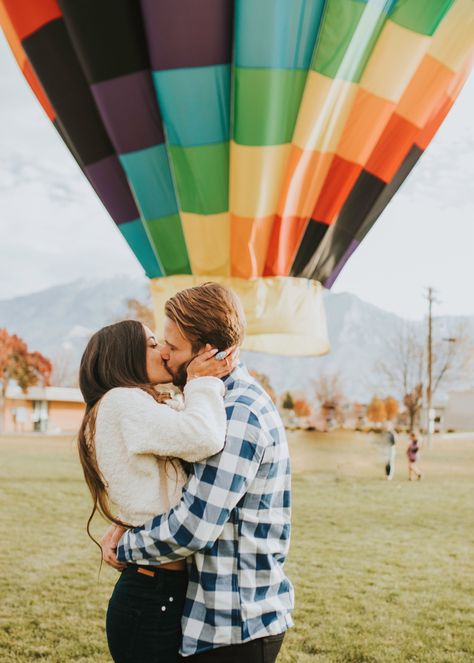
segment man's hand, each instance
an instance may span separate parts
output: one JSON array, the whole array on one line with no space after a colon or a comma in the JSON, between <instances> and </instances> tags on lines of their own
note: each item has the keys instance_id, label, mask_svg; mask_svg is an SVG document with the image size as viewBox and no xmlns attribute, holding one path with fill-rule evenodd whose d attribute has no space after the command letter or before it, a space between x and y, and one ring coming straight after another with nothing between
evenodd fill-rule
<instances>
[{"instance_id":1,"label":"man's hand","mask_svg":"<svg viewBox=\"0 0 474 663\"><path fill-rule=\"evenodd\" d=\"M116 554L116 550L120 539L127 529L116 525L111 525L100 540L100 545L102 549L102 557L104 561L118 571L122 571L126 566L126 564L117 561Z\"/></svg>"}]
</instances>

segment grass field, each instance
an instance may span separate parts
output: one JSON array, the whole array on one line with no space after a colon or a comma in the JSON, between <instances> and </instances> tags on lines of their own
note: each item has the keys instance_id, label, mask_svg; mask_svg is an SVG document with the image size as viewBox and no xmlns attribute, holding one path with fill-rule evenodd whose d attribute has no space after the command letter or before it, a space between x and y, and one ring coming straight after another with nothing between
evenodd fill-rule
<instances>
[{"instance_id":1,"label":"grass field","mask_svg":"<svg viewBox=\"0 0 474 663\"><path fill-rule=\"evenodd\" d=\"M420 482L407 482L403 441L399 447L394 481L384 481L382 451L364 434L290 433L290 443L294 472L294 524L291 553L286 567L296 589L295 629L290 630L278 663L396 663L407 662L446 663L474 661L474 438L454 437L435 440L434 447L420 459L425 478ZM0 662L15 663L40 660L61 663L73 661L95 663L109 661L104 632L104 614L116 573L104 567L98 582L99 553L83 531L90 506L71 438L16 437L0 439Z\"/></svg>"}]
</instances>

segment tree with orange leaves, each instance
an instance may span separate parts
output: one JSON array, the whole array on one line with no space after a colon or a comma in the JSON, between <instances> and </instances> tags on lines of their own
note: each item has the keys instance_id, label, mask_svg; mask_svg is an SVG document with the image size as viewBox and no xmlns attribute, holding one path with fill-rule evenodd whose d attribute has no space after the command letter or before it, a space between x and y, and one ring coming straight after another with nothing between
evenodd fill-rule
<instances>
[{"instance_id":1,"label":"tree with orange leaves","mask_svg":"<svg viewBox=\"0 0 474 663\"><path fill-rule=\"evenodd\" d=\"M381 423L386 421L387 417L386 406L384 400L377 396L374 396L367 408L366 415L369 421L376 423Z\"/></svg>"},{"instance_id":2,"label":"tree with orange leaves","mask_svg":"<svg viewBox=\"0 0 474 663\"><path fill-rule=\"evenodd\" d=\"M386 413L386 419L390 421L395 420L398 414L399 410L399 404L397 400L393 397L389 396L384 401Z\"/></svg>"},{"instance_id":3,"label":"tree with orange leaves","mask_svg":"<svg viewBox=\"0 0 474 663\"><path fill-rule=\"evenodd\" d=\"M10 380L15 380L24 393L28 388L41 382L44 386L48 385L52 370L52 365L50 361L39 352L30 352L26 343L18 336L14 334L9 334L7 330L0 328L0 385L3 396L5 395L7 386Z\"/></svg>"},{"instance_id":4,"label":"tree with orange leaves","mask_svg":"<svg viewBox=\"0 0 474 663\"><path fill-rule=\"evenodd\" d=\"M311 416L311 407L307 400L303 398L294 400L294 407L293 407L296 417L307 417Z\"/></svg>"}]
</instances>

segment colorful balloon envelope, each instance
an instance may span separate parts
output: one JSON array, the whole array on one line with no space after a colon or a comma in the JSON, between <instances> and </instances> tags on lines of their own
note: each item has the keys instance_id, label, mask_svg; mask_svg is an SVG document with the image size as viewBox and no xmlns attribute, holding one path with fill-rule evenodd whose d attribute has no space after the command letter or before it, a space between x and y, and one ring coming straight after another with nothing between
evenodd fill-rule
<instances>
[{"instance_id":1,"label":"colorful balloon envelope","mask_svg":"<svg viewBox=\"0 0 474 663\"><path fill-rule=\"evenodd\" d=\"M150 279L158 312L165 298L180 288L213 279L233 286L244 299L249 325L247 348L292 354L318 354L328 350L320 283L330 287L428 145L452 105L473 66L473 0L140 0L0 0L2 26L25 77Z\"/></svg>"}]
</instances>

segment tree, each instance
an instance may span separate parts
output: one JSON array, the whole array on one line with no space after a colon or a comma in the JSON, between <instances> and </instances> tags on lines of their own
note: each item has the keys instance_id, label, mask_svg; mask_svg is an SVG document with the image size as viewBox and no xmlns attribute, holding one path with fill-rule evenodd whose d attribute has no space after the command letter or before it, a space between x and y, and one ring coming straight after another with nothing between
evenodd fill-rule
<instances>
[{"instance_id":1,"label":"tree","mask_svg":"<svg viewBox=\"0 0 474 663\"><path fill-rule=\"evenodd\" d=\"M426 373L425 350L426 342L422 328L419 324L407 322L396 328L391 339L387 341L383 359L377 363L376 367L379 373L384 376L387 386L393 389L406 408L410 424L411 431L417 423L423 400ZM458 381L463 375L467 375L472 362L472 343L464 326L435 328L433 336L432 387L432 396L441 385L448 386Z\"/></svg>"},{"instance_id":2,"label":"tree","mask_svg":"<svg viewBox=\"0 0 474 663\"><path fill-rule=\"evenodd\" d=\"M464 322L441 329L435 327L435 336L433 346L433 384L432 391L433 395L438 389L440 385L448 386L456 383L459 379L472 377L472 371L474 355L474 347L468 330Z\"/></svg>"},{"instance_id":3,"label":"tree","mask_svg":"<svg viewBox=\"0 0 474 663\"><path fill-rule=\"evenodd\" d=\"M294 400L294 407L293 407L296 417L307 417L311 416L312 410L311 412L311 407L309 403L306 399L303 398Z\"/></svg>"},{"instance_id":4,"label":"tree","mask_svg":"<svg viewBox=\"0 0 474 663\"><path fill-rule=\"evenodd\" d=\"M278 402L277 401L277 395L271 384L269 379L267 375L261 373L254 369L252 369L248 372L256 379L269 395L274 403Z\"/></svg>"},{"instance_id":5,"label":"tree","mask_svg":"<svg viewBox=\"0 0 474 663\"><path fill-rule=\"evenodd\" d=\"M127 309L124 314L120 317L118 321L131 319L136 320L147 326L152 330L154 330L156 324L152 308L147 304L133 298L126 300Z\"/></svg>"},{"instance_id":6,"label":"tree","mask_svg":"<svg viewBox=\"0 0 474 663\"><path fill-rule=\"evenodd\" d=\"M408 417L409 429L410 433L414 430L418 415L422 406L423 388L421 382L415 386L411 392L405 394L403 401Z\"/></svg>"},{"instance_id":7,"label":"tree","mask_svg":"<svg viewBox=\"0 0 474 663\"><path fill-rule=\"evenodd\" d=\"M363 424L364 416L364 409L362 405L358 402L357 401L353 403L352 412L355 422L355 424L356 428L362 425Z\"/></svg>"},{"instance_id":8,"label":"tree","mask_svg":"<svg viewBox=\"0 0 474 663\"><path fill-rule=\"evenodd\" d=\"M59 387L78 387L78 371L73 351L67 348L61 348L52 358L53 371L49 382L54 386Z\"/></svg>"},{"instance_id":9,"label":"tree","mask_svg":"<svg viewBox=\"0 0 474 663\"><path fill-rule=\"evenodd\" d=\"M344 412L343 407L345 399L341 383L341 379L338 373L321 375L318 380L314 381L315 396L320 405L321 412L326 421L328 429L334 420L341 426L344 422Z\"/></svg>"},{"instance_id":10,"label":"tree","mask_svg":"<svg viewBox=\"0 0 474 663\"><path fill-rule=\"evenodd\" d=\"M21 338L14 334L10 335L6 329L0 329L0 383L2 387L2 392L5 396L6 389L10 380L15 380L24 393L31 386L35 385L41 380L44 386L48 385L52 370L51 362L39 352L30 352L26 344Z\"/></svg>"},{"instance_id":11,"label":"tree","mask_svg":"<svg viewBox=\"0 0 474 663\"><path fill-rule=\"evenodd\" d=\"M390 421L395 420L398 414L399 410L399 404L397 400L392 396L388 396L384 401L386 413L386 419Z\"/></svg>"},{"instance_id":12,"label":"tree","mask_svg":"<svg viewBox=\"0 0 474 663\"><path fill-rule=\"evenodd\" d=\"M282 402L282 408L288 410L293 410L294 408L294 401L292 396L290 392L286 392Z\"/></svg>"},{"instance_id":13,"label":"tree","mask_svg":"<svg viewBox=\"0 0 474 663\"><path fill-rule=\"evenodd\" d=\"M52 368L51 362L39 352L30 352L25 342L18 336L9 334L6 329L0 327L0 427L3 422L3 414L4 400L9 381L14 379L22 390L26 392L28 388L41 382L45 387L49 384Z\"/></svg>"},{"instance_id":14,"label":"tree","mask_svg":"<svg viewBox=\"0 0 474 663\"><path fill-rule=\"evenodd\" d=\"M386 402L379 397L375 395L367 407L366 415L368 420L374 423L384 423L387 419L387 413L385 403Z\"/></svg>"}]
</instances>

